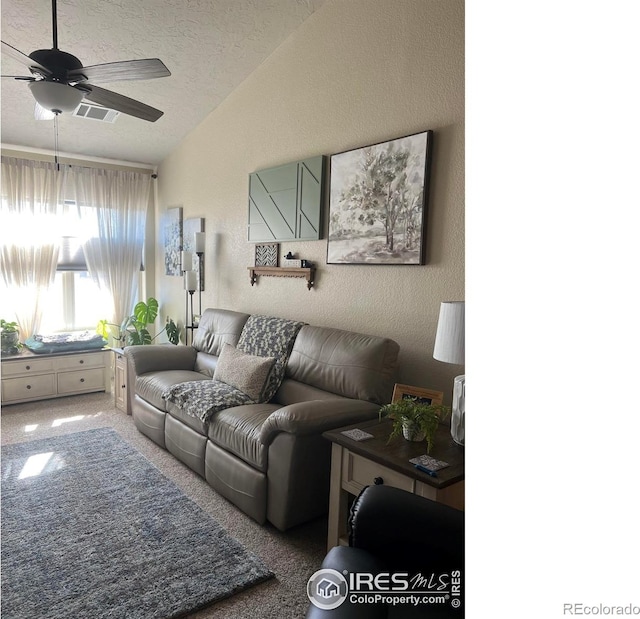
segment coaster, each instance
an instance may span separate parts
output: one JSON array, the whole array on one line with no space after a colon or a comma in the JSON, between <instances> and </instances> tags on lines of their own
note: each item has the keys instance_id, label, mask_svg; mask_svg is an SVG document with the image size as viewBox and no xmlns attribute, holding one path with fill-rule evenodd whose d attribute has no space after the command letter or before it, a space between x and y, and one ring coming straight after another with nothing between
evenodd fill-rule
<instances>
[{"instance_id":1,"label":"coaster","mask_svg":"<svg viewBox=\"0 0 640 619\"><path fill-rule=\"evenodd\" d=\"M356 441L363 441L373 437L373 435L359 429L351 429L353 430L344 431L340 432L344 435Z\"/></svg>"},{"instance_id":2,"label":"coaster","mask_svg":"<svg viewBox=\"0 0 640 619\"><path fill-rule=\"evenodd\" d=\"M427 469L431 471L436 471L447 467L450 465L446 462L437 460L427 455L423 455L410 459L410 461L413 465L418 464Z\"/></svg>"}]
</instances>

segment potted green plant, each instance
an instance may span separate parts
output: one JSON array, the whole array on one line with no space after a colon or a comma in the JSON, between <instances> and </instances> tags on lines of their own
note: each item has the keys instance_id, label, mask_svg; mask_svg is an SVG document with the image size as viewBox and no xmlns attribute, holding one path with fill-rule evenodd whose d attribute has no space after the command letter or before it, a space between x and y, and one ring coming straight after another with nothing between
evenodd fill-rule
<instances>
[{"instance_id":1,"label":"potted green plant","mask_svg":"<svg viewBox=\"0 0 640 619\"><path fill-rule=\"evenodd\" d=\"M17 322L13 321L10 322L0 318L0 342L1 352L7 354L16 354L20 348L19 335L19 327Z\"/></svg>"},{"instance_id":2,"label":"potted green plant","mask_svg":"<svg viewBox=\"0 0 640 619\"><path fill-rule=\"evenodd\" d=\"M179 344L179 329L171 317L167 317L165 327L158 333L153 338L147 327L155 321L158 315L159 307L158 301L151 296L146 302L140 301L135 305L133 315L126 317L119 326L102 319L95 330L106 339L110 333L110 328L114 328L115 332L113 339L118 346L151 344L158 336L165 332L169 341L173 344Z\"/></svg>"},{"instance_id":3,"label":"potted green plant","mask_svg":"<svg viewBox=\"0 0 640 619\"><path fill-rule=\"evenodd\" d=\"M389 418L392 423L392 430L389 441L401 435L407 440L414 441L427 440L427 454L431 451L435 435L441 420L445 419L450 409L442 405L427 404L419 401L415 398L407 397L385 405L379 410L379 418Z\"/></svg>"}]
</instances>

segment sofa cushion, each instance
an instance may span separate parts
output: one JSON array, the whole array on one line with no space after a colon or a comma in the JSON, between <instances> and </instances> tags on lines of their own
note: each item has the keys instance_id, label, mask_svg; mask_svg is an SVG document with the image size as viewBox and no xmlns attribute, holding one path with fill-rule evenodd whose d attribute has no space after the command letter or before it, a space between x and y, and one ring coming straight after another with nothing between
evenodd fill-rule
<instances>
[{"instance_id":1,"label":"sofa cushion","mask_svg":"<svg viewBox=\"0 0 640 619\"><path fill-rule=\"evenodd\" d=\"M203 421L196 417L187 413L181 409L174 403L166 401L167 414L172 417L178 420L198 433L206 437L208 432L208 422Z\"/></svg>"},{"instance_id":2,"label":"sofa cushion","mask_svg":"<svg viewBox=\"0 0 640 619\"><path fill-rule=\"evenodd\" d=\"M267 464L268 446L262 444L260 440L261 428L271 413L280 407L275 404L265 403L261 404L249 404L220 411L213 416L210 422L208 434L209 438L213 443L237 456L252 466L262 471L267 471Z\"/></svg>"},{"instance_id":3,"label":"sofa cushion","mask_svg":"<svg viewBox=\"0 0 640 619\"><path fill-rule=\"evenodd\" d=\"M263 395L268 378L276 360L272 357L264 357L248 354L225 343L217 363L214 374L214 380L219 380L245 393L256 403L260 403L264 401Z\"/></svg>"},{"instance_id":4,"label":"sofa cushion","mask_svg":"<svg viewBox=\"0 0 640 619\"><path fill-rule=\"evenodd\" d=\"M194 339L193 346L197 351L219 356L224 343L228 343L234 346L237 345L245 323L250 316L247 314L228 310L216 309L205 309L202 315ZM202 370L199 367L195 369Z\"/></svg>"},{"instance_id":5,"label":"sofa cushion","mask_svg":"<svg viewBox=\"0 0 640 619\"><path fill-rule=\"evenodd\" d=\"M194 370L206 375L212 378L214 374L217 361L219 357L208 353L202 352L197 352L194 366Z\"/></svg>"},{"instance_id":6,"label":"sofa cushion","mask_svg":"<svg viewBox=\"0 0 640 619\"><path fill-rule=\"evenodd\" d=\"M210 381L211 378L198 372L187 370L167 370L165 371L151 372L137 377L135 389L138 396L162 411L167 412L166 403L162 396L163 392L173 385L179 383L190 381Z\"/></svg>"},{"instance_id":7,"label":"sofa cushion","mask_svg":"<svg viewBox=\"0 0 640 619\"><path fill-rule=\"evenodd\" d=\"M351 398L382 404L390 402L395 381L399 346L395 341L385 338L335 329L304 325L299 332L290 355L286 370L287 377L314 387Z\"/></svg>"}]
</instances>

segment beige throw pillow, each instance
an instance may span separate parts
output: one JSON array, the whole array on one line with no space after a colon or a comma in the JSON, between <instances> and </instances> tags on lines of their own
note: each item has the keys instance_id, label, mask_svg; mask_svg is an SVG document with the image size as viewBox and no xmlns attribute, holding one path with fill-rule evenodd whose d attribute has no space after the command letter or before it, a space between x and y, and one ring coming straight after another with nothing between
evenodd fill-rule
<instances>
[{"instance_id":1,"label":"beige throw pillow","mask_svg":"<svg viewBox=\"0 0 640 619\"><path fill-rule=\"evenodd\" d=\"M256 402L261 403L261 397L266 383L272 368L276 360L272 357L264 357L251 355L237 349L226 342L218 359L213 378L223 382L243 392Z\"/></svg>"}]
</instances>

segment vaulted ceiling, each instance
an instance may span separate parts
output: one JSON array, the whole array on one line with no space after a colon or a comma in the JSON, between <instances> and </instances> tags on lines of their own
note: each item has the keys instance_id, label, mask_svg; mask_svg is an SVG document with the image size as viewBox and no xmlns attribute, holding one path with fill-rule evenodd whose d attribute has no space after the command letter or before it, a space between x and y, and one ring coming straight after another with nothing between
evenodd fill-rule
<instances>
[{"instance_id":1,"label":"vaulted ceiling","mask_svg":"<svg viewBox=\"0 0 640 619\"><path fill-rule=\"evenodd\" d=\"M131 59L160 58L172 73L171 77L142 81L123 81L99 85L164 111L164 115L153 123L121 114L113 124L63 114L58 119L58 149L65 153L153 164L158 163L274 51L297 27L323 4L325 0L58 0L58 48L80 58L84 66ZM26 82L3 78L1 86L1 139L3 144L54 150L54 121L34 119L34 100ZM2 40L28 55L34 50L52 48L52 13L50 0L1 0ZM2 54L2 75L29 75L28 69L12 58Z\"/></svg>"}]
</instances>

